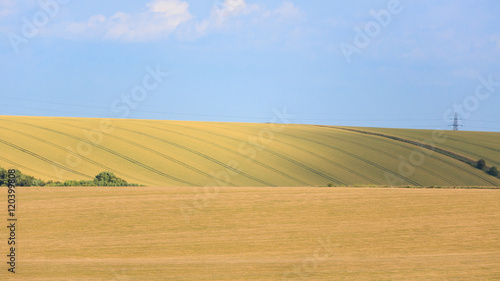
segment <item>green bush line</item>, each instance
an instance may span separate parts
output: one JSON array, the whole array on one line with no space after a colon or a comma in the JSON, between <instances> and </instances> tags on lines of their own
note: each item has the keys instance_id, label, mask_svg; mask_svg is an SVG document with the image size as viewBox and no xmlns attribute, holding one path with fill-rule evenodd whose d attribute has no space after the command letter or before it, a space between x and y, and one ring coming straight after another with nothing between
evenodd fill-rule
<instances>
[{"instance_id":1,"label":"green bush line","mask_svg":"<svg viewBox=\"0 0 500 281\"><path fill-rule=\"evenodd\" d=\"M469 158L464 156L450 151L445 149L439 148L435 146L403 138L384 134L380 133L358 130L350 128L336 127L343 130L355 132L365 134L378 136L391 139L402 142L407 143L428 149L463 162L475 168L477 168L478 161ZM489 172L494 170L495 167L491 167L484 165L481 170L482 170L490 175L494 176L500 179L500 175L495 176L494 172Z\"/></svg>"},{"instance_id":2,"label":"green bush line","mask_svg":"<svg viewBox=\"0 0 500 281\"><path fill-rule=\"evenodd\" d=\"M102 172L95 176L94 180L68 180L63 182L50 180L46 182L40 179L37 179L32 176L23 174L19 170L15 169L16 186L81 186L139 186L138 184L130 183L122 179L117 177L111 172ZM8 171L0 167L0 186L8 186Z\"/></svg>"}]
</instances>

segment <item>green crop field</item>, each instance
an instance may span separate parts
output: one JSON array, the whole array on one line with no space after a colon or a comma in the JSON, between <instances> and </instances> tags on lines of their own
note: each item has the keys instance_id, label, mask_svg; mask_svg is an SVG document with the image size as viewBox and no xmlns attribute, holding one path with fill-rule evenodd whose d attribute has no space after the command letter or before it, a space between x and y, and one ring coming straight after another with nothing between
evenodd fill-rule
<instances>
[{"instance_id":1,"label":"green crop field","mask_svg":"<svg viewBox=\"0 0 500 281\"><path fill-rule=\"evenodd\" d=\"M500 280L500 192L490 189L403 189L399 188L257 187L227 187L209 190L181 187L17 187L17 207L16 274L7 272L7 227L1 227L0 236L6 239L0 243L1 263L0 280L52 281L65 280L104 280L108 281L149 280L438 280ZM6 198L6 191L2 189L2 198Z\"/></svg>"},{"instance_id":2,"label":"green crop field","mask_svg":"<svg viewBox=\"0 0 500 281\"><path fill-rule=\"evenodd\" d=\"M500 186L500 179L446 154L450 152L474 161L484 159L488 166L500 166L500 133L384 129L362 128L345 128L329 126L235 123L198 122L117 119L107 120L84 118L65 118L0 116L0 168L14 168L45 181L90 180L100 172L109 171L129 182L150 186L322 186L330 185L337 186L402 186L407 185L416 186L493 187ZM391 136L427 143L446 152L432 150L413 144L391 138Z\"/></svg>"}]
</instances>

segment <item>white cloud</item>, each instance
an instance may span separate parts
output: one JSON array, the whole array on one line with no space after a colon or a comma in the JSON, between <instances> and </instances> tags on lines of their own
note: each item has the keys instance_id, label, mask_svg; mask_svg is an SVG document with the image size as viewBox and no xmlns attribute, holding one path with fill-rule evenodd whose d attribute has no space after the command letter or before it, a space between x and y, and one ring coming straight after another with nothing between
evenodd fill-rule
<instances>
[{"instance_id":1,"label":"white cloud","mask_svg":"<svg viewBox=\"0 0 500 281\"><path fill-rule=\"evenodd\" d=\"M277 22L300 19L301 15L300 9L289 0L284 1L280 6L270 9L258 4L248 3L244 0L219 0L213 5L209 17L200 19L190 14L188 2L181 0L154 0L145 5L144 12L132 13L117 12L111 16L95 15L82 22L65 23L59 27L59 31L52 34L60 34L61 28L67 36L75 38L97 38L135 42L163 39L174 33L179 40L193 40L214 32L227 31L240 31L245 28L254 27L268 29Z\"/></svg>"},{"instance_id":2,"label":"white cloud","mask_svg":"<svg viewBox=\"0 0 500 281\"><path fill-rule=\"evenodd\" d=\"M253 12L258 11L260 7L257 5L249 5L243 0L225 0L223 3L219 2L214 5L212 9L209 22L210 21L218 25L221 25L228 21L229 19L243 15L247 15Z\"/></svg>"},{"instance_id":3,"label":"white cloud","mask_svg":"<svg viewBox=\"0 0 500 281\"><path fill-rule=\"evenodd\" d=\"M209 18L203 20L195 25L194 29L194 33L191 37L199 37L207 34L211 30L220 30L232 26L231 19L234 19L244 15L248 15L261 9L258 5L254 4L249 5L243 0L225 0L224 2L220 1L216 2L212 8Z\"/></svg>"},{"instance_id":4,"label":"white cloud","mask_svg":"<svg viewBox=\"0 0 500 281\"><path fill-rule=\"evenodd\" d=\"M71 34L84 35L92 37L103 37L107 39L130 41L147 41L166 37L176 30L182 24L193 18L189 11L189 3L179 0L155 0L147 4L147 8L145 12L134 14L129 14L122 12L117 12L108 18L103 15L95 15L84 22L68 24L65 30Z\"/></svg>"},{"instance_id":5,"label":"white cloud","mask_svg":"<svg viewBox=\"0 0 500 281\"><path fill-rule=\"evenodd\" d=\"M273 18L273 19L278 21L291 20L295 19L296 20L301 18L302 17L300 9L290 1L287 0L282 3L279 7L273 10L267 10L263 13L263 17L266 18Z\"/></svg>"},{"instance_id":6,"label":"white cloud","mask_svg":"<svg viewBox=\"0 0 500 281\"><path fill-rule=\"evenodd\" d=\"M184 15L189 8L189 4L187 2L183 2L178 0L171 1L161 0L157 0L146 5L152 10L150 11L157 13L161 13L165 15L166 16L171 16Z\"/></svg>"},{"instance_id":7,"label":"white cloud","mask_svg":"<svg viewBox=\"0 0 500 281\"><path fill-rule=\"evenodd\" d=\"M242 0L224 0L224 2L220 1L213 6L210 17L196 24L194 28L195 38L205 35L211 31L235 28L247 25L266 25L269 29L269 21L273 22L286 20L297 19L301 17L300 9L290 1L284 1L277 9L268 9L263 6L255 4L250 4ZM249 16L245 20L241 19L245 16Z\"/></svg>"}]
</instances>

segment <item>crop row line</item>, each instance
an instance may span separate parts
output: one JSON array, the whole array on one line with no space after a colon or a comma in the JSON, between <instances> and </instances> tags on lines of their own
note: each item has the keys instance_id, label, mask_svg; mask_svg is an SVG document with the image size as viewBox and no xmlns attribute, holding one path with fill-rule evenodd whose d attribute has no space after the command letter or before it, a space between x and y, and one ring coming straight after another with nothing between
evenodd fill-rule
<instances>
[{"instance_id":1,"label":"crop row line","mask_svg":"<svg viewBox=\"0 0 500 281\"><path fill-rule=\"evenodd\" d=\"M225 168L234 172L242 175L266 186L276 186L274 185L266 182L260 179L246 173L242 171L240 171L231 166L224 163L212 157L193 149L162 138L160 138L146 134L142 132L140 132L128 129L122 128L116 128L123 130L133 132L140 135L149 137L171 145L197 155Z\"/></svg>"},{"instance_id":2,"label":"crop row line","mask_svg":"<svg viewBox=\"0 0 500 281\"><path fill-rule=\"evenodd\" d=\"M476 167L476 161L464 156L445 149L444 149L431 145L403 138L379 133L359 130L355 129L340 127L334 127L342 130L371 135L377 136L394 140L407 143L414 145L431 150L446 156L457 160L465 163L473 167ZM467 170L463 169L466 172L495 186L496 184L482 177ZM323 127L330 127L328 126L317 125Z\"/></svg>"},{"instance_id":3,"label":"crop row line","mask_svg":"<svg viewBox=\"0 0 500 281\"><path fill-rule=\"evenodd\" d=\"M383 150L369 146L364 145L351 139L347 140L343 138L338 138L340 137L336 136L335 139L346 142L356 144L365 148L376 152L387 156L394 159L399 160L397 156L393 154ZM440 179L449 184L454 185L454 183L447 178L424 167L420 166L419 168L427 173L432 175L437 178ZM398 145L399 147L406 148L408 148L398 143L396 143L390 142L384 139L381 139L381 141L394 145ZM431 156L430 157L437 160L441 160L441 159Z\"/></svg>"},{"instance_id":4,"label":"crop row line","mask_svg":"<svg viewBox=\"0 0 500 281\"><path fill-rule=\"evenodd\" d=\"M352 157L368 164L377 168L378 168L383 171L387 172L396 176L396 174L392 171L372 161L360 156L353 153L347 151L338 147L327 144L313 140L296 136L287 134L284 134L295 138L301 139L318 144L324 146L328 147L331 149L335 150ZM421 186L420 184L406 177L403 177L406 181L412 184L417 186ZM329 135L326 135L318 133L316 133L316 134L332 138L334 138Z\"/></svg>"},{"instance_id":5,"label":"crop row line","mask_svg":"<svg viewBox=\"0 0 500 281\"><path fill-rule=\"evenodd\" d=\"M179 160L172 157L164 154L158 151L145 146L133 141L128 140L125 138L110 134L108 136L118 140L132 145L138 147L142 149L150 152L154 154L170 161L181 166L191 170L195 172L208 178L212 177L211 176L211 175L200 170ZM149 138L149 135L140 132L134 131L135 133L140 134L144 136L148 136ZM72 127L76 127L84 129L84 128L77 126L71 125ZM124 129L118 127L115 129L119 129L124 130Z\"/></svg>"},{"instance_id":6,"label":"crop row line","mask_svg":"<svg viewBox=\"0 0 500 281\"><path fill-rule=\"evenodd\" d=\"M1 139L0 138L0 143L4 144L34 157L52 165L58 167L74 174L82 176L88 178L92 178L91 176L81 173L56 162L46 158L40 155L35 153L16 145Z\"/></svg>"},{"instance_id":7,"label":"crop row line","mask_svg":"<svg viewBox=\"0 0 500 281\"><path fill-rule=\"evenodd\" d=\"M11 132L15 132L29 138L45 144L56 148L70 154L81 158L82 160L104 169L106 171L115 172L113 173L121 174L121 173L112 168L109 167L93 160L85 156L78 154L75 152L69 149L63 147L54 143L30 134L12 129L8 129ZM135 177L134 176L126 175L128 177L134 180L137 180L142 181L142 180ZM4 129L8 130L6 128L2 127L0 127L0 129ZM48 176L51 177L53 176Z\"/></svg>"},{"instance_id":8,"label":"crop row line","mask_svg":"<svg viewBox=\"0 0 500 281\"><path fill-rule=\"evenodd\" d=\"M92 143L87 140L77 137L73 135L48 128L18 121L11 121L15 122L44 130L58 134L89 144L101 149L130 162L143 168L150 171L169 179L191 186L196 185L189 182L175 177L158 170L143 163L104 146L98 144Z\"/></svg>"},{"instance_id":9,"label":"crop row line","mask_svg":"<svg viewBox=\"0 0 500 281\"><path fill-rule=\"evenodd\" d=\"M346 185L346 184L322 172L312 168L295 160L284 155L280 153L278 153L263 146L258 148L276 156L286 161L294 164L300 167L320 176L326 179L336 183L342 186ZM224 137L235 139L227 136ZM218 134L218 135L223 136L225 135ZM228 129L222 128L220 128L226 130ZM235 130L230 130L233 131Z\"/></svg>"},{"instance_id":10,"label":"crop row line","mask_svg":"<svg viewBox=\"0 0 500 281\"><path fill-rule=\"evenodd\" d=\"M144 125L141 124L141 126L145 126L151 128L179 135L198 140L219 148L239 157L243 157L240 153L211 141L212 142L207 142L207 140L190 135L177 132L165 129L152 126ZM270 166L255 159L253 159L253 162L258 165L262 167L272 171L283 176L296 182L303 185L307 185L308 184L294 177L276 169Z\"/></svg>"}]
</instances>

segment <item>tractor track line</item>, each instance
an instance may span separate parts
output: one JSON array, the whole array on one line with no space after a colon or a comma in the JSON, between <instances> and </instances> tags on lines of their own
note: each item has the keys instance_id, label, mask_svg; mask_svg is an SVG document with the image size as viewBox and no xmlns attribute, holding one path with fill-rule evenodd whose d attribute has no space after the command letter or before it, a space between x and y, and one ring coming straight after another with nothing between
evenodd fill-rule
<instances>
[{"instance_id":1,"label":"tractor track line","mask_svg":"<svg viewBox=\"0 0 500 281\"><path fill-rule=\"evenodd\" d=\"M469 142L453 138L448 137L449 140L452 140L461 143L472 145L490 150L497 152L500 152L500 149L497 149L490 147ZM483 156L471 152L465 151L459 148L453 148L460 151L473 155L477 157L482 158L489 161L500 165L500 163L497 163L495 160L487 158Z\"/></svg>"},{"instance_id":2,"label":"tractor track line","mask_svg":"<svg viewBox=\"0 0 500 281\"><path fill-rule=\"evenodd\" d=\"M181 166L191 170L197 173L210 179L212 178L211 175L191 166L179 160L164 154L160 152L132 141L126 139L122 137L114 136L116 135L108 135L108 136L127 143L145 150L170 161ZM83 129L87 129L82 127L66 124L69 126L77 127ZM145 134L141 133L141 135L143 135L148 136ZM238 186L236 185L230 184L232 185L230 186ZM122 129L119 127L117 127L117 129ZM63 124L65 123L61 123L59 124Z\"/></svg>"},{"instance_id":3,"label":"tractor track line","mask_svg":"<svg viewBox=\"0 0 500 281\"><path fill-rule=\"evenodd\" d=\"M380 153L394 159L399 160L396 156L380 149L369 146L364 145L358 142L351 140L347 140L343 138L338 138L340 137L336 136L335 139L345 142L352 143L365 148L369 149L378 153ZM443 181L449 183L447 184L456 185L448 179L424 167L420 166L417 168L421 169L427 173ZM390 144L395 144L383 139L379 140ZM398 143L396 145L403 148L408 149L408 147L406 147ZM430 157L439 160L444 161L431 155L427 155Z\"/></svg>"},{"instance_id":4,"label":"tractor track line","mask_svg":"<svg viewBox=\"0 0 500 281\"><path fill-rule=\"evenodd\" d=\"M206 130L200 130L200 131L220 137L228 139L235 141L239 143L243 142L244 140L231 137L227 136L228 135L221 134ZM190 128L189 129L194 130L198 130L200 129ZM224 128L218 128L224 130L228 131ZM184 128L178 125L174 125L182 128ZM253 159L249 158L249 160L253 161ZM307 184L307 186L311 186L311 184ZM270 153L268 150L268 149L265 150L269 152Z\"/></svg>"},{"instance_id":5,"label":"tractor track line","mask_svg":"<svg viewBox=\"0 0 500 281\"><path fill-rule=\"evenodd\" d=\"M46 158L40 155L35 153L16 145L6 141L0 139L0 143L2 143L13 148L18 150L31 156L41 160L54 166L80 176L82 176L86 178L93 178L93 177L68 168L65 166L56 162Z\"/></svg>"},{"instance_id":6,"label":"tractor track line","mask_svg":"<svg viewBox=\"0 0 500 281\"><path fill-rule=\"evenodd\" d=\"M155 173L169 179L191 186L196 185L189 182L172 176L165 173L147 165L127 156L108 148L98 144L94 144L84 139L79 138L73 135L55 130L36 125L31 124L18 121L12 121L10 122L15 122L21 124L37 128L58 134L92 145L114 155L119 157L132 163L145 169Z\"/></svg>"},{"instance_id":7,"label":"tractor track line","mask_svg":"<svg viewBox=\"0 0 500 281\"><path fill-rule=\"evenodd\" d=\"M117 126L116 129L120 129L126 131L132 132L140 135L155 139L179 148L199 156L208 160L212 162L229 170L242 175L246 177L262 184L266 186L275 186L275 185L268 183L257 178L244 172L238 170L233 167L226 164L212 157L185 146L160 138L139 132L134 130L122 128Z\"/></svg>"},{"instance_id":8,"label":"tractor track line","mask_svg":"<svg viewBox=\"0 0 500 281\"><path fill-rule=\"evenodd\" d=\"M314 143L331 148L332 149L338 151L368 164L375 167L399 177L404 178L407 182L411 183L416 186L421 186L420 184L408 178L396 174L392 171L372 161L360 156L337 147L327 144L309 139L287 134L281 133L284 135L286 135L291 137L300 139ZM321 135L332 138L334 138L329 135L320 134L316 132L314 134Z\"/></svg>"},{"instance_id":9,"label":"tractor track line","mask_svg":"<svg viewBox=\"0 0 500 281\"><path fill-rule=\"evenodd\" d=\"M213 142L208 142L204 139L199 138L194 136L181 133L165 129L152 126L142 125L142 126L150 127L151 128L168 132L187 137L201 141L209 144L229 152L240 157L244 157L244 156L237 152L224 146L222 146ZM257 160L253 160L254 163L262 167L272 171L285 177L298 183L302 185L308 185L307 183L300 180L294 177L276 169L268 165ZM194 130L196 129L189 128L189 129ZM139 123L135 123L135 124L140 125Z\"/></svg>"},{"instance_id":10,"label":"tractor track line","mask_svg":"<svg viewBox=\"0 0 500 281\"><path fill-rule=\"evenodd\" d=\"M32 172L44 175L48 177L48 178L52 178L54 176L52 175L46 174L46 173L39 171L33 169L17 163L14 161L12 161L4 157L0 156L0 160L2 160L13 165L16 170L18 170L17 167L19 167L23 169L24 170L32 171Z\"/></svg>"},{"instance_id":11,"label":"tractor track line","mask_svg":"<svg viewBox=\"0 0 500 281\"><path fill-rule=\"evenodd\" d=\"M375 180L368 177L345 166L344 166L339 163L332 161L332 160L313 152L305 149L304 148L281 140L274 139L273 141L287 145L293 147L298 150L314 156L322 160L331 164L332 165L342 169L343 170L362 178L366 180L371 183L380 184ZM341 183L344 184L345 186L345 183Z\"/></svg>"},{"instance_id":12,"label":"tractor track line","mask_svg":"<svg viewBox=\"0 0 500 281\"><path fill-rule=\"evenodd\" d=\"M314 169L299 162L280 153L278 153L265 147L260 147L258 148L276 156L296 165L306 170L338 184L342 186L345 186L346 184L322 172ZM233 139L241 142L245 142L245 140L238 139L232 138ZM222 129L227 131L228 129L217 127L220 129ZM229 139L230 137L225 136ZM235 130L230 130L233 131ZM223 136L225 135L220 135Z\"/></svg>"},{"instance_id":13,"label":"tractor track line","mask_svg":"<svg viewBox=\"0 0 500 281\"><path fill-rule=\"evenodd\" d=\"M394 136L384 135L384 134L372 132L340 127L335 127L320 125L315 126L331 129L338 129L357 133L362 134L372 135L384 138L415 145L416 146L422 147L441 154L445 156L458 161L463 162L470 166L470 163L464 160L459 160L463 158L468 160L473 161L473 160L463 156L441 148L433 147L433 149L429 148L428 145L419 142L406 139ZM490 184L497 187L497 184L490 181L476 174L475 174L468 170L459 167L453 164L449 163L447 164L452 165L461 169L465 172ZM460 159L452 157L446 153L456 155L460 157Z\"/></svg>"},{"instance_id":14,"label":"tractor track line","mask_svg":"<svg viewBox=\"0 0 500 281\"><path fill-rule=\"evenodd\" d=\"M142 180L118 171L99 163L93 160L61 146L48 141L37 137L33 135L15 130L16 129L10 129L3 127L0 126L0 129L5 129L10 131L11 132L15 132L48 145L51 146L68 153L81 158L89 163L104 169L107 171L113 172L119 175L125 175L125 176L135 180L142 181L144 180Z\"/></svg>"}]
</instances>

